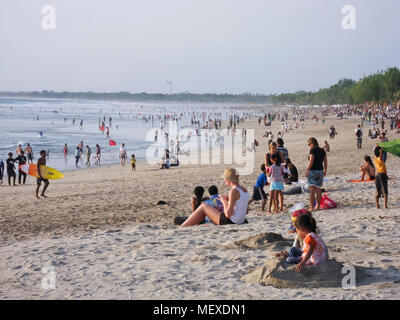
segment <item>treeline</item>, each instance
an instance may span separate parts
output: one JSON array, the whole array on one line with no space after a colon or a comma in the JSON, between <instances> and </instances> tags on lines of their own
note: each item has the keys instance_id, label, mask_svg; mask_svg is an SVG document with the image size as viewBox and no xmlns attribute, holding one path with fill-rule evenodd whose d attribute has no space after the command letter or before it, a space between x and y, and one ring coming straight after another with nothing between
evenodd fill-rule
<instances>
[{"instance_id":1,"label":"treeline","mask_svg":"<svg viewBox=\"0 0 400 320\"><path fill-rule=\"evenodd\" d=\"M37 98L80 99L109 100L121 100L141 102L151 101L168 102L201 102L242 103L258 103L262 104L270 102L270 96L258 94L245 93L236 95L232 94L199 94L187 93L165 94L157 93L153 94L147 93L131 93L126 91L110 93L86 92L59 92L43 90L45 91L21 92L0 92L0 96L24 97Z\"/></svg>"},{"instance_id":2,"label":"treeline","mask_svg":"<svg viewBox=\"0 0 400 320\"><path fill-rule=\"evenodd\" d=\"M316 92L311 92L301 91L294 93L276 95L272 95L270 99L272 103L278 103L299 104L303 105L310 104L314 104L319 105L326 104L330 105L335 104L360 104L368 102L388 102L400 100L400 70L395 68L389 68L385 71L381 71L363 78L357 82L351 79L342 79L336 84L328 88L321 89Z\"/></svg>"},{"instance_id":3,"label":"treeline","mask_svg":"<svg viewBox=\"0 0 400 320\"><path fill-rule=\"evenodd\" d=\"M202 102L206 103L210 102L229 103L250 103L265 104L269 103L278 104L297 104L301 105L314 104L320 105L325 104L360 104L368 102L388 102L400 100L400 70L394 67L365 77L357 82L351 79L342 79L336 84L328 88L321 89L316 92L299 91L295 93L273 94L269 95L245 93L241 94L195 94L186 92L182 93L168 94L157 93L153 94L145 93L132 93L124 91L111 93L89 92L58 92L43 90L45 91L21 92L0 92L0 96L26 97L39 98L89 99L102 100L121 100L141 102L151 101L168 102Z\"/></svg>"}]
</instances>

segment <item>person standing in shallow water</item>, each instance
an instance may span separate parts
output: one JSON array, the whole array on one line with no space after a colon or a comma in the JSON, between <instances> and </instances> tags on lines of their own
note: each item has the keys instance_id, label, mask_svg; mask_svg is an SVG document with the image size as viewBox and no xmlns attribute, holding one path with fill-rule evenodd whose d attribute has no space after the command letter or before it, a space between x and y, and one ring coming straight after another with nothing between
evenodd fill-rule
<instances>
[{"instance_id":1,"label":"person standing in shallow water","mask_svg":"<svg viewBox=\"0 0 400 320\"><path fill-rule=\"evenodd\" d=\"M30 143L27 143L27 147L26 145L25 151L28 161L28 163L33 163L33 151L31 145L30 147Z\"/></svg>"},{"instance_id":2,"label":"person standing in shallow water","mask_svg":"<svg viewBox=\"0 0 400 320\"><path fill-rule=\"evenodd\" d=\"M125 166L125 164L127 156L127 151L124 143L123 142L121 148L120 146L119 159L120 157L120 162L121 166Z\"/></svg>"},{"instance_id":3,"label":"person standing in shallow water","mask_svg":"<svg viewBox=\"0 0 400 320\"><path fill-rule=\"evenodd\" d=\"M95 165L100 165L101 155L101 149L99 145L97 144L96 143L96 148Z\"/></svg>"},{"instance_id":4,"label":"person standing in shallow water","mask_svg":"<svg viewBox=\"0 0 400 320\"><path fill-rule=\"evenodd\" d=\"M89 166L90 166L91 149L88 145L87 145L86 146L86 154L85 152L86 160L86 165Z\"/></svg>"},{"instance_id":5,"label":"person standing in shallow water","mask_svg":"<svg viewBox=\"0 0 400 320\"><path fill-rule=\"evenodd\" d=\"M308 146L310 150L308 158L308 165L306 171L307 183L309 187L310 191L310 197L309 210L311 211L320 209L320 204L322 196L321 190L323 183L324 176L326 176L328 163L327 156L325 151L319 147L318 142L314 137L308 138ZM314 203L315 199L316 201L315 206Z\"/></svg>"}]
</instances>

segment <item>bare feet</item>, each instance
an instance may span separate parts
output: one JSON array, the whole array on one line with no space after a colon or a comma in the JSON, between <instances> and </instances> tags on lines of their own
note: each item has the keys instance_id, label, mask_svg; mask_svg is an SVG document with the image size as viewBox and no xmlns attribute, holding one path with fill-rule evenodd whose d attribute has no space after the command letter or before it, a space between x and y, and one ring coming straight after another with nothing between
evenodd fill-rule
<instances>
[{"instance_id":1,"label":"bare feet","mask_svg":"<svg viewBox=\"0 0 400 320\"><path fill-rule=\"evenodd\" d=\"M282 251L278 253L276 253L275 257L280 258L286 258L287 256L287 252L283 251Z\"/></svg>"},{"instance_id":2,"label":"bare feet","mask_svg":"<svg viewBox=\"0 0 400 320\"><path fill-rule=\"evenodd\" d=\"M42 197L46 198L48 197L43 194L41 194Z\"/></svg>"},{"instance_id":3,"label":"bare feet","mask_svg":"<svg viewBox=\"0 0 400 320\"><path fill-rule=\"evenodd\" d=\"M41 199L40 198L37 194L36 197L37 199Z\"/></svg>"}]
</instances>

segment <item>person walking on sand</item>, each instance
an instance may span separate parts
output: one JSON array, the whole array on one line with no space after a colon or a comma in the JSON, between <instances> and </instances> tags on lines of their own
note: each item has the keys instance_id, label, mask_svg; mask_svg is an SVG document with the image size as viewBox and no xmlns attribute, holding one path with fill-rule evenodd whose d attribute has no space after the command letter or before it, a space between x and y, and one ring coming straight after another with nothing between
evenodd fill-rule
<instances>
[{"instance_id":1,"label":"person walking on sand","mask_svg":"<svg viewBox=\"0 0 400 320\"><path fill-rule=\"evenodd\" d=\"M308 165L306 171L307 183L309 187L310 192L309 209L311 211L320 209L320 204L322 196L321 193L321 189L323 182L324 176L326 176L328 163L326 153L323 149L319 147L318 142L314 137L308 138L308 145L310 149L308 160ZM316 199L316 205L313 204Z\"/></svg>"},{"instance_id":2,"label":"person walking on sand","mask_svg":"<svg viewBox=\"0 0 400 320\"><path fill-rule=\"evenodd\" d=\"M45 198L47 198L45 195L45 193L49 185L49 181L48 180L43 178L41 174L41 170L40 167L46 165L46 152L45 150L41 150L40 153L40 157L37 162L37 169L39 177L37 179L36 198L39 199L40 199L39 195L39 191L42 181L46 184L45 185L42 191L41 196Z\"/></svg>"},{"instance_id":3,"label":"person walking on sand","mask_svg":"<svg viewBox=\"0 0 400 320\"><path fill-rule=\"evenodd\" d=\"M358 126L355 130L355 135L357 143L357 147L358 149L362 149L362 140L363 132L361 126L362 125L358 125Z\"/></svg>"}]
</instances>

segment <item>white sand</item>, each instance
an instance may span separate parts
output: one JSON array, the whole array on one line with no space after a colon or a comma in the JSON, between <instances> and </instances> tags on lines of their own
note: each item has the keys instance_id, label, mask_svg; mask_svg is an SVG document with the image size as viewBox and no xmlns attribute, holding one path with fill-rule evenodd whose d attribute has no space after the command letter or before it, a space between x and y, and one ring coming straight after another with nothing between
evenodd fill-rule
<instances>
[{"instance_id":1,"label":"white sand","mask_svg":"<svg viewBox=\"0 0 400 320\"><path fill-rule=\"evenodd\" d=\"M320 211L314 214L331 256L343 264L357 267L363 274L355 289L345 290L341 288L281 289L243 281L242 277L251 273L273 257L277 248L263 244L247 249L234 245L236 241L267 232L273 232L291 238L285 234L290 222L289 207L298 202L307 202L308 195L285 196L285 212L272 215L262 214L260 203L252 204L248 219L250 224L239 226L221 226L205 225L187 228L177 228L171 223L175 214L190 213L190 196L195 185L208 186L215 183L223 194L229 192L219 177L226 165L192 165L161 171L140 162L135 175L127 168L112 166L66 173L64 179L52 182L48 190L48 199L34 200L35 181L30 177L26 186L0 187L0 237L0 299L210 299L400 299L400 265L400 179L389 181L389 209L376 209L374 203L375 183L350 184L343 181L347 178L357 178L359 166L365 153L371 155L375 140L364 137L364 149L359 154L354 138L355 119L335 120L315 126L307 121L307 128L294 131L283 138L303 181L308 150L306 141L309 136L315 136L321 143L328 138L328 128L333 122L339 134L336 139L330 140L331 150L328 156L328 182L324 184L331 198L339 203L339 209ZM252 192L266 148L262 136L264 128L254 121L246 123L246 127L256 127L256 138L264 143L257 149L255 170L252 175L241 177L242 183ZM42 282L45 277L41 268L52 265L56 273L56 289L43 289ZM389 155L387 163L389 175L400 178L399 159ZM275 122L272 127L274 134L280 131L280 122ZM154 205L159 199L169 203L165 206ZM389 138L397 138L390 131Z\"/></svg>"}]
</instances>

